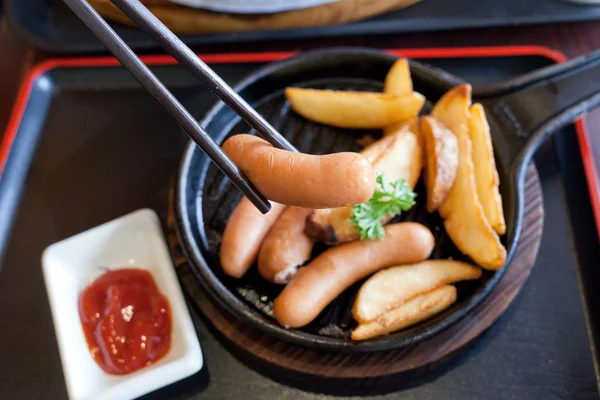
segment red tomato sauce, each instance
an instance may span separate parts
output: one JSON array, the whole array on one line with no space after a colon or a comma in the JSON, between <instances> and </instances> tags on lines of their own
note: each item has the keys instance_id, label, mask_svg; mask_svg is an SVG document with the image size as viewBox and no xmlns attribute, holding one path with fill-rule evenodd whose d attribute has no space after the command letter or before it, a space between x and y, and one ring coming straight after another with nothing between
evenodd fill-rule
<instances>
[{"instance_id":1,"label":"red tomato sauce","mask_svg":"<svg viewBox=\"0 0 600 400\"><path fill-rule=\"evenodd\" d=\"M91 355L98 365L108 374L121 375L132 373L157 361L167 354L170 348L172 323L169 302L159 291L151 274L146 270L131 268L106 272L84 290L79 298L79 313L82 326Z\"/></svg>"}]
</instances>

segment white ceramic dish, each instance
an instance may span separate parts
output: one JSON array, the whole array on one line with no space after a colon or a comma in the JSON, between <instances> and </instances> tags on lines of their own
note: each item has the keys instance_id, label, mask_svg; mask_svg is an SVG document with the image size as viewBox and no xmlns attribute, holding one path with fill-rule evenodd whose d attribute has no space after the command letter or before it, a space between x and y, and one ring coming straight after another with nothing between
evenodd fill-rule
<instances>
[{"instance_id":1,"label":"white ceramic dish","mask_svg":"<svg viewBox=\"0 0 600 400\"><path fill-rule=\"evenodd\" d=\"M194 374L202 368L203 358L197 336L188 310L165 242L157 215L153 210L143 209L124 216L49 246L44 252L42 258L43 271L69 397L73 400L103 400L114 399L123 400L135 398ZM172 313L172 339L170 352L155 364L129 375L113 376L103 372L90 355L81 326L78 311L78 301L81 291L107 269L116 269L125 267L141 267L151 272L160 290L169 300Z\"/></svg>"},{"instance_id":2,"label":"white ceramic dish","mask_svg":"<svg viewBox=\"0 0 600 400\"><path fill-rule=\"evenodd\" d=\"M324 4L335 2L340 0L170 0L174 3L192 8L199 8L219 12L224 12L242 14L246 13L251 14L272 13L281 12L318 6Z\"/></svg>"}]
</instances>

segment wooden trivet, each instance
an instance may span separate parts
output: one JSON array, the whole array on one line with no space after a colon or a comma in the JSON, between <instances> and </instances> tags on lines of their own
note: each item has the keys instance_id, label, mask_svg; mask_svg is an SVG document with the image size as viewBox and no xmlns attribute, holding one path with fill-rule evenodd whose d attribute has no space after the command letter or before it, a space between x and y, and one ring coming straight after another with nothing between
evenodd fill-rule
<instances>
[{"instance_id":1,"label":"wooden trivet","mask_svg":"<svg viewBox=\"0 0 600 400\"><path fill-rule=\"evenodd\" d=\"M374 353L347 354L318 351L287 344L241 322L210 300L201 288L182 253L174 226L173 208L171 203L168 225L171 229L168 238L175 265L186 289L198 307L219 332L241 349L262 360L282 368L305 374L335 378L372 378L399 374L427 367L446 359L477 337L494 323L513 301L527 279L534 264L541 240L543 225L543 199L538 173L534 166L530 165L527 170L525 186L525 197L523 230L512 261L504 276L493 291L480 306L447 330L424 342L406 348Z\"/></svg>"},{"instance_id":2,"label":"wooden trivet","mask_svg":"<svg viewBox=\"0 0 600 400\"><path fill-rule=\"evenodd\" d=\"M180 6L167 0L143 0L142 2L172 31L179 34L225 33L244 31L290 29L342 24L365 19L414 4L422 0L344 0L304 9L267 14L242 14L222 13ZM89 0L90 4L104 17L128 25L134 25L132 21L108 0Z\"/></svg>"}]
</instances>

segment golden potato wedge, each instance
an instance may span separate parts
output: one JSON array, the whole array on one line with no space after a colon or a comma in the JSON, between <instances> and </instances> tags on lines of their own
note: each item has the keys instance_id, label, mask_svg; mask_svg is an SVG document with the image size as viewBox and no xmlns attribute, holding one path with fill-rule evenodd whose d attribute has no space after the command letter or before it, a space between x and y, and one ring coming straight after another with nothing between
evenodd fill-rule
<instances>
[{"instance_id":1,"label":"golden potato wedge","mask_svg":"<svg viewBox=\"0 0 600 400\"><path fill-rule=\"evenodd\" d=\"M377 139L371 135L369 134L365 134L356 140L357 144L362 147L365 148L371 145L377 141Z\"/></svg>"},{"instance_id":2,"label":"golden potato wedge","mask_svg":"<svg viewBox=\"0 0 600 400\"><path fill-rule=\"evenodd\" d=\"M362 149L359 153L372 165L373 165L378 158L390 147L390 144L394 142L395 138L396 137L390 136L386 137L383 137L370 144Z\"/></svg>"},{"instance_id":3,"label":"golden potato wedge","mask_svg":"<svg viewBox=\"0 0 600 400\"><path fill-rule=\"evenodd\" d=\"M402 178L406 180L410 187L414 188L419 178L422 165L422 149L416 136L406 128L402 131L383 138L364 149L360 153L371 162L374 170L377 175L384 173L390 183ZM360 235L350 220L353 213L352 206L338 208L314 210L309 216L306 223L306 233L314 239L331 245L343 243L358 239ZM382 223L386 223L391 219L387 217Z\"/></svg>"},{"instance_id":4,"label":"golden potato wedge","mask_svg":"<svg viewBox=\"0 0 600 400\"><path fill-rule=\"evenodd\" d=\"M428 292L445 285L460 281L477 279L481 278L481 268L462 262L450 260L427 260L416 264L392 267L378 272L369 278L360 288L352 310L354 319L360 323L364 323L374 320L389 310L396 308L418 295Z\"/></svg>"},{"instance_id":5,"label":"golden potato wedge","mask_svg":"<svg viewBox=\"0 0 600 400\"><path fill-rule=\"evenodd\" d=\"M407 94L413 92L413 86L410 71L410 67L408 61L405 59L398 59L393 65L387 73L384 84L384 93L391 94ZM414 133L418 135L418 117L416 116L409 119L401 121L384 128L384 136L398 132L406 126Z\"/></svg>"},{"instance_id":6,"label":"golden potato wedge","mask_svg":"<svg viewBox=\"0 0 600 400\"><path fill-rule=\"evenodd\" d=\"M422 95L414 92L401 95L395 95L371 92L358 92L323 90L296 88L286 88L285 94L292 107L297 113L310 120L315 122L342 128L367 129L383 128L400 121L416 116L423 106L425 99Z\"/></svg>"},{"instance_id":7,"label":"golden potato wedge","mask_svg":"<svg viewBox=\"0 0 600 400\"><path fill-rule=\"evenodd\" d=\"M426 205L428 212L435 212L446 198L452 187L457 173L459 153L457 140L455 134L442 123L433 117L427 116L420 119L421 135L424 147L425 154L424 173L424 180L427 194Z\"/></svg>"},{"instance_id":8,"label":"golden potato wedge","mask_svg":"<svg viewBox=\"0 0 600 400\"><path fill-rule=\"evenodd\" d=\"M378 175L385 174L387 178L388 182L394 182L400 179L404 179L412 189L415 187L420 176L422 166L422 149L418 136L406 128L394 135L388 136L392 139L387 147L372 164L374 172Z\"/></svg>"},{"instance_id":9,"label":"golden potato wedge","mask_svg":"<svg viewBox=\"0 0 600 400\"><path fill-rule=\"evenodd\" d=\"M418 115L409 119L401 121L384 128L383 132L384 136L390 135L395 133L407 127L410 131L414 133L420 138L419 119Z\"/></svg>"},{"instance_id":10,"label":"golden potato wedge","mask_svg":"<svg viewBox=\"0 0 600 400\"><path fill-rule=\"evenodd\" d=\"M359 239L360 235L353 224L350 220L353 214L353 208L349 206L347 207L325 209L316 209L309 215L306 221L305 232L309 237L318 242L324 243L328 245L335 245L348 242Z\"/></svg>"},{"instance_id":11,"label":"golden potato wedge","mask_svg":"<svg viewBox=\"0 0 600 400\"><path fill-rule=\"evenodd\" d=\"M495 162L489 126L486 119L485 112L481 104L475 104L470 108L469 129L469 135L472 143L475 178L478 196L483 208L485 214L492 227L499 235L503 235L506 231L506 227L503 210L502 201L499 191L499 178Z\"/></svg>"},{"instance_id":12,"label":"golden potato wedge","mask_svg":"<svg viewBox=\"0 0 600 400\"><path fill-rule=\"evenodd\" d=\"M447 233L459 250L470 257L475 263L487 269L496 270L502 267L506 260L506 250L501 243L498 235L486 218L477 193L472 155L472 145L470 140L468 123L470 114L471 86L466 84L452 89L443 96L433 108L431 115L441 121L456 135L459 149L459 164L454 183L447 197L440 207L439 212L444 221L444 225Z\"/></svg>"},{"instance_id":13,"label":"golden potato wedge","mask_svg":"<svg viewBox=\"0 0 600 400\"><path fill-rule=\"evenodd\" d=\"M413 92L413 87L410 70L410 65L406 59L402 58L395 62L387 73L384 83L384 93L395 94L408 94Z\"/></svg>"},{"instance_id":14,"label":"golden potato wedge","mask_svg":"<svg viewBox=\"0 0 600 400\"><path fill-rule=\"evenodd\" d=\"M372 321L359 324L353 331L351 335L353 340L364 340L394 332L411 326L428 319L446 309L456 301L457 293L455 286L447 285L417 296L396 308L386 312Z\"/></svg>"}]
</instances>

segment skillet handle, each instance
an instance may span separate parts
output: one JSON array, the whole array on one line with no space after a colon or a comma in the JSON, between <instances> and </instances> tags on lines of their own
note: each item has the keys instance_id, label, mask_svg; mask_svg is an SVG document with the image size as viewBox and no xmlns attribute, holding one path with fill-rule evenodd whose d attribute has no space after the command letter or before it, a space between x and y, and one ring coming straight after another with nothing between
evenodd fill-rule
<instances>
[{"instance_id":1,"label":"skillet handle","mask_svg":"<svg viewBox=\"0 0 600 400\"><path fill-rule=\"evenodd\" d=\"M486 110L494 115L494 120L502 126L497 127L504 133L505 142L497 156L504 158L504 165L518 165L527 162L534 152L545 139L560 128L572 122L583 113L600 106L600 50L596 50L563 63L550 66L514 79L499 85L473 91L473 97L484 104Z\"/></svg>"}]
</instances>

